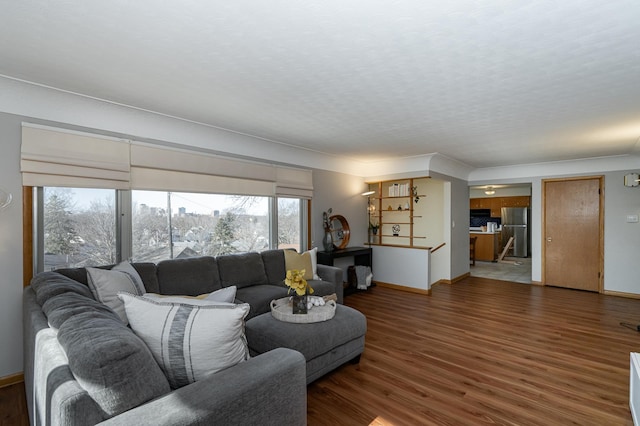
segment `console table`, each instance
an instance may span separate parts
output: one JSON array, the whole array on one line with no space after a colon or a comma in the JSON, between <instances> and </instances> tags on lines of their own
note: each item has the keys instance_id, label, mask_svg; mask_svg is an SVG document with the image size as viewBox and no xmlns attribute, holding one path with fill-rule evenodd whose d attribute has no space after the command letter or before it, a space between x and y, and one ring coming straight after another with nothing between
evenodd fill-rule
<instances>
[{"instance_id":1,"label":"console table","mask_svg":"<svg viewBox=\"0 0 640 426\"><path fill-rule=\"evenodd\" d=\"M317 263L334 267L334 261L336 258L353 257L353 264L372 267L372 249L369 247L348 247L343 249L335 249L331 251L318 251L317 256ZM355 289L349 286L345 287L345 295L351 294Z\"/></svg>"},{"instance_id":2,"label":"console table","mask_svg":"<svg viewBox=\"0 0 640 426\"><path fill-rule=\"evenodd\" d=\"M335 249L331 251L318 251L317 258L318 263L330 266L334 266L334 259L345 257L354 257L354 265L372 266L372 249L369 247L348 247L343 249Z\"/></svg>"}]
</instances>

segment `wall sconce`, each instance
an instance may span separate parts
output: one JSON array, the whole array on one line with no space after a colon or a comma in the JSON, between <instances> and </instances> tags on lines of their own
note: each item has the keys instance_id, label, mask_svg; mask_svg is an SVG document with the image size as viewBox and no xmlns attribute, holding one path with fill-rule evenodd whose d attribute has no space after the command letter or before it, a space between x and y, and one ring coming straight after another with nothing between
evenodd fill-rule
<instances>
[{"instance_id":1,"label":"wall sconce","mask_svg":"<svg viewBox=\"0 0 640 426\"><path fill-rule=\"evenodd\" d=\"M637 173L630 173L624 176L624 186L629 187L636 187L640 185L640 175Z\"/></svg>"},{"instance_id":2,"label":"wall sconce","mask_svg":"<svg viewBox=\"0 0 640 426\"><path fill-rule=\"evenodd\" d=\"M487 195L494 195L496 191L493 189L494 188L490 186L483 192Z\"/></svg>"},{"instance_id":3,"label":"wall sconce","mask_svg":"<svg viewBox=\"0 0 640 426\"><path fill-rule=\"evenodd\" d=\"M12 194L4 190L4 189L0 188L0 210L2 210L9 206L12 200Z\"/></svg>"}]
</instances>

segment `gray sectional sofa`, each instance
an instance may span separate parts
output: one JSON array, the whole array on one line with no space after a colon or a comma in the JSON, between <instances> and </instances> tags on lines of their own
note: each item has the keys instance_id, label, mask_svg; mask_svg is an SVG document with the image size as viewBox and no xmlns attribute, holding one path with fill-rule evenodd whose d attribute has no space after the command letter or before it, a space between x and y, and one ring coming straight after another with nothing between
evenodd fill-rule
<instances>
[{"instance_id":1,"label":"gray sectional sofa","mask_svg":"<svg viewBox=\"0 0 640 426\"><path fill-rule=\"evenodd\" d=\"M30 420L33 425L147 424L163 425L235 425L298 425L306 423L306 364L308 360L298 351L280 347L261 353L252 352L252 358L177 389L172 389L145 344L112 310L96 300L87 284L87 273L83 267L38 274L24 292L24 373ZM283 250L271 250L260 253L169 260L158 263L133 263L147 291L167 295L197 295L230 286L237 286L236 301L250 304L247 321L270 311L269 301L286 296L287 289L282 282L286 273ZM342 270L317 264L317 273L323 279L310 282L317 295L335 294L342 304ZM359 347L350 342L343 351L349 356L362 352L365 331L359 330ZM336 363L335 357L326 362Z\"/></svg>"}]
</instances>

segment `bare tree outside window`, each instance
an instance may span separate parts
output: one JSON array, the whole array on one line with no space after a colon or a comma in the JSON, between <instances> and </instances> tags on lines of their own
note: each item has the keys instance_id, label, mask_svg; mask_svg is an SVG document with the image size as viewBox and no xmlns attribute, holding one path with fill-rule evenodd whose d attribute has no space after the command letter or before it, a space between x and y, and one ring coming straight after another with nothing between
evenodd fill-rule
<instances>
[{"instance_id":1,"label":"bare tree outside window","mask_svg":"<svg viewBox=\"0 0 640 426\"><path fill-rule=\"evenodd\" d=\"M44 191L44 207L43 211L44 229L44 256L45 270L50 270L65 267L91 266L116 263L116 255L115 190L85 189L46 187Z\"/></svg>"},{"instance_id":2,"label":"bare tree outside window","mask_svg":"<svg viewBox=\"0 0 640 426\"><path fill-rule=\"evenodd\" d=\"M300 252L301 248L300 244L301 240L301 232L300 225L301 221L300 212L301 199L283 198L278 198L278 248L293 248Z\"/></svg>"}]
</instances>

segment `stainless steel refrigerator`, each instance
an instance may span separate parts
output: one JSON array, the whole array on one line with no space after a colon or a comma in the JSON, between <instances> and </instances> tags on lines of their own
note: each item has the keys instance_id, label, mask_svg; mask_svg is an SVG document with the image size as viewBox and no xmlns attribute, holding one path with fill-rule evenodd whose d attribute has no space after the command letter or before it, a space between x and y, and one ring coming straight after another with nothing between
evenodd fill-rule
<instances>
[{"instance_id":1,"label":"stainless steel refrigerator","mask_svg":"<svg viewBox=\"0 0 640 426\"><path fill-rule=\"evenodd\" d=\"M502 208L501 210L502 238L502 251L506 245L510 237L514 238L511 248L507 253L508 256L521 257L529 257L529 231L528 224L529 208Z\"/></svg>"}]
</instances>

